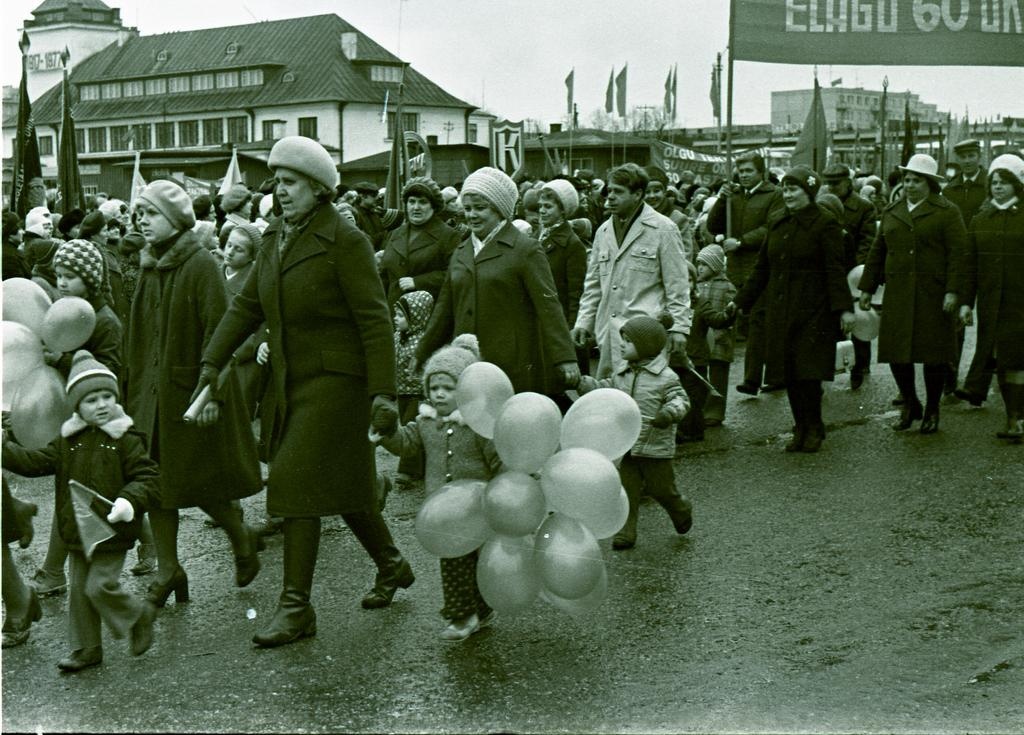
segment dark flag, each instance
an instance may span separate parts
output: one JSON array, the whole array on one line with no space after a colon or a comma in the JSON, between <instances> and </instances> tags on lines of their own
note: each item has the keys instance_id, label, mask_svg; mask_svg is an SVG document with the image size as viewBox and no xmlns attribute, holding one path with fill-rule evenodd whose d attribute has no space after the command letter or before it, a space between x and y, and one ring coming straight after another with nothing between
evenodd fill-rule
<instances>
[{"instance_id":1,"label":"dark flag","mask_svg":"<svg viewBox=\"0 0 1024 735\"><path fill-rule=\"evenodd\" d=\"M27 55L30 43L26 31L19 44L22 54L22 73L19 92L19 103L17 128L13 154L13 174L11 200L11 209L23 219L28 211L35 205L28 201L29 184L33 178L42 178L42 172L38 146L27 88Z\"/></svg>"},{"instance_id":2,"label":"dark flag","mask_svg":"<svg viewBox=\"0 0 1024 735\"><path fill-rule=\"evenodd\" d=\"M610 73L606 91L605 104L605 109L606 113L611 114L614 108L614 66Z\"/></svg>"},{"instance_id":3,"label":"dark flag","mask_svg":"<svg viewBox=\"0 0 1024 735\"><path fill-rule=\"evenodd\" d=\"M791 155L791 165L803 164L819 172L826 162L829 142L827 123L818 82L815 77L812 103L800 135Z\"/></svg>"},{"instance_id":4,"label":"dark flag","mask_svg":"<svg viewBox=\"0 0 1024 735\"><path fill-rule=\"evenodd\" d=\"M565 84L567 91L567 115L569 116L570 124L573 119L574 107L574 69L572 69L565 80Z\"/></svg>"},{"instance_id":5,"label":"dark flag","mask_svg":"<svg viewBox=\"0 0 1024 735\"><path fill-rule=\"evenodd\" d=\"M712 66L711 75L710 97L713 113L713 117L717 119L721 118L721 99L719 69L721 53L719 55L719 63Z\"/></svg>"},{"instance_id":6,"label":"dark flag","mask_svg":"<svg viewBox=\"0 0 1024 735\"><path fill-rule=\"evenodd\" d=\"M85 210L84 192L81 183L76 146L74 123L71 110L72 104L67 65L70 55L66 47L60 57L64 67L62 89L62 122L60 132L58 166L58 187L61 199L60 211L65 214L75 208Z\"/></svg>"},{"instance_id":7,"label":"dark flag","mask_svg":"<svg viewBox=\"0 0 1024 735\"><path fill-rule=\"evenodd\" d=\"M901 165L906 165L910 158L914 154L916 149L913 123L911 119L909 104L909 97L905 97L904 124L904 131L901 158Z\"/></svg>"},{"instance_id":8,"label":"dark flag","mask_svg":"<svg viewBox=\"0 0 1024 735\"><path fill-rule=\"evenodd\" d=\"M622 68L616 79L616 104L618 116L624 118L626 117L627 72L628 64Z\"/></svg>"},{"instance_id":9,"label":"dark flag","mask_svg":"<svg viewBox=\"0 0 1024 735\"><path fill-rule=\"evenodd\" d=\"M389 165L384 206L386 210L394 210L398 213L402 208L402 191L409 168L408 152L406 146L403 115L404 79L404 67L403 69L402 80L399 85L394 114L395 116L394 128L392 132L392 147L389 159Z\"/></svg>"}]
</instances>

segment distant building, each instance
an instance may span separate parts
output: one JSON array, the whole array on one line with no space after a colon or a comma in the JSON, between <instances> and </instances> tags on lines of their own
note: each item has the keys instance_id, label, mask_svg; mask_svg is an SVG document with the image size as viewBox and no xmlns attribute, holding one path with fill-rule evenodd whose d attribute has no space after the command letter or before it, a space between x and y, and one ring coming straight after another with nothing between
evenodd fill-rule
<instances>
[{"instance_id":1,"label":"distant building","mask_svg":"<svg viewBox=\"0 0 1024 735\"><path fill-rule=\"evenodd\" d=\"M821 86L821 98L829 128L835 132L878 130L882 92L858 87L854 88ZM813 96L813 89L776 91L771 92L771 131L776 134L797 134L805 122ZM924 125L945 122L946 112L940 113L935 105L922 102L917 93L889 91L887 97L886 114L890 127L903 125L905 102L909 100L911 118Z\"/></svg>"}]
</instances>

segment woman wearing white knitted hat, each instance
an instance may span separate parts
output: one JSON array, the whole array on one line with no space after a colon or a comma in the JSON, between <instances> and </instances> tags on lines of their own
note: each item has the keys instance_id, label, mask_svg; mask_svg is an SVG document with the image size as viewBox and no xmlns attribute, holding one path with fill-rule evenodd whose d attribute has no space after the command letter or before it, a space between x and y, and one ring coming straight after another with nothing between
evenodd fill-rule
<instances>
[{"instance_id":1,"label":"woman wearing white knitted hat","mask_svg":"<svg viewBox=\"0 0 1024 735\"><path fill-rule=\"evenodd\" d=\"M458 333L474 333L478 339L482 358L504 369L517 392L530 391L556 395L579 382L579 370L574 349L546 257L536 241L519 232L511 223L520 192L510 177L497 169L485 166L467 177L462 187L461 198L470 235L456 248L430 322L416 353L419 364Z\"/></svg>"}]
</instances>

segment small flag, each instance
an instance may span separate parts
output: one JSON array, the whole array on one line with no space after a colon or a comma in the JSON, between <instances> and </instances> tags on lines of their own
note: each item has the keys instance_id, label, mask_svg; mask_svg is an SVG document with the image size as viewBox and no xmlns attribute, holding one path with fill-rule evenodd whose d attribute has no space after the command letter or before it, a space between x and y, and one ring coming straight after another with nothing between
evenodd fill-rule
<instances>
[{"instance_id":1,"label":"small flag","mask_svg":"<svg viewBox=\"0 0 1024 735\"><path fill-rule=\"evenodd\" d=\"M672 78L672 101L671 120L675 122L677 115L678 87L678 64L673 65Z\"/></svg>"},{"instance_id":2,"label":"small flag","mask_svg":"<svg viewBox=\"0 0 1024 735\"><path fill-rule=\"evenodd\" d=\"M232 147L232 156L226 173L218 191L220 195L226 194L235 184L243 182L242 176L239 167L237 156L237 147Z\"/></svg>"},{"instance_id":3,"label":"small flag","mask_svg":"<svg viewBox=\"0 0 1024 735\"><path fill-rule=\"evenodd\" d=\"M147 185L146 180L142 177L140 168L141 158L141 151L135 151L135 158L132 179L130 204L130 208L134 209L135 204L139 196Z\"/></svg>"},{"instance_id":4,"label":"small flag","mask_svg":"<svg viewBox=\"0 0 1024 735\"><path fill-rule=\"evenodd\" d=\"M574 68L565 79L565 83L567 90L567 111L570 121L572 120L574 111Z\"/></svg>"},{"instance_id":5,"label":"small flag","mask_svg":"<svg viewBox=\"0 0 1024 735\"><path fill-rule=\"evenodd\" d=\"M718 66L712 65L711 76L710 99L713 112L713 116L717 119L721 117L721 105L720 82L718 70ZM719 64L721 55L719 54Z\"/></svg>"},{"instance_id":6,"label":"small flag","mask_svg":"<svg viewBox=\"0 0 1024 735\"><path fill-rule=\"evenodd\" d=\"M611 114L614 108L614 79L615 75L613 66L610 74L606 91L605 104L605 109L606 113Z\"/></svg>"},{"instance_id":7,"label":"small flag","mask_svg":"<svg viewBox=\"0 0 1024 735\"><path fill-rule=\"evenodd\" d=\"M69 485L76 522L86 559L90 560L97 546L107 540L113 538L116 534L114 530L106 520L106 516L112 507L113 503L89 488L74 480L70 480Z\"/></svg>"},{"instance_id":8,"label":"small flag","mask_svg":"<svg viewBox=\"0 0 1024 735\"><path fill-rule=\"evenodd\" d=\"M387 119L387 114L389 99L389 89L385 89L385 98L381 115L381 123L386 125Z\"/></svg>"},{"instance_id":9,"label":"small flag","mask_svg":"<svg viewBox=\"0 0 1024 735\"><path fill-rule=\"evenodd\" d=\"M840 77L831 81L830 84L831 87L835 87L841 85L843 81L844 80Z\"/></svg>"},{"instance_id":10,"label":"small flag","mask_svg":"<svg viewBox=\"0 0 1024 735\"><path fill-rule=\"evenodd\" d=\"M672 69L670 68L664 84L664 112L666 119L670 119L672 114Z\"/></svg>"},{"instance_id":11,"label":"small flag","mask_svg":"<svg viewBox=\"0 0 1024 735\"><path fill-rule=\"evenodd\" d=\"M628 63L622 69L616 78L616 106L619 117L626 118L627 75Z\"/></svg>"}]
</instances>

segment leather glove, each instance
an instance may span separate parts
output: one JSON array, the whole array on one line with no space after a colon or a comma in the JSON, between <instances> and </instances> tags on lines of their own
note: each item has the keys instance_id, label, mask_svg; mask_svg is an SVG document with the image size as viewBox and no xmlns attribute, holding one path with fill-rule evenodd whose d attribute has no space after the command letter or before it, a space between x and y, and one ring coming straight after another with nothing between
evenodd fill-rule
<instances>
[{"instance_id":1,"label":"leather glove","mask_svg":"<svg viewBox=\"0 0 1024 735\"><path fill-rule=\"evenodd\" d=\"M374 396L371 408L371 426L375 432L384 437L389 437L397 431L399 414L395 400L387 395L379 394Z\"/></svg>"},{"instance_id":2,"label":"leather glove","mask_svg":"<svg viewBox=\"0 0 1024 735\"><path fill-rule=\"evenodd\" d=\"M674 418L671 412L667 408L662 407L653 418L651 422L652 426L656 428L668 428L673 424Z\"/></svg>"},{"instance_id":3,"label":"leather glove","mask_svg":"<svg viewBox=\"0 0 1024 735\"><path fill-rule=\"evenodd\" d=\"M107 516L107 521L112 523L121 522L129 522L133 520L135 515L134 509L130 501L122 497L118 497L113 504L113 508Z\"/></svg>"},{"instance_id":4,"label":"leather glove","mask_svg":"<svg viewBox=\"0 0 1024 735\"><path fill-rule=\"evenodd\" d=\"M568 388L574 388L579 384L580 378L580 372L578 364L574 361L559 364L556 368L564 385Z\"/></svg>"},{"instance_id":5,"label":"leather glove","mask_svg":"<svg viewBox=\"0 0 1024 735\"><path fill-rule=\"evenodd\" d=\"M205 364L200 367L199 378L196 387L189 401L191 405L199 396L202 391L207 385L211 385L211 390L215 392L216 390L219 378L219 370L211 365Z\"/></svg>"},{"instance_id":6,"label":"leather glove","mask_svg":"<svg viewBox=\"0 0 1024 735\"><path fill-rule=\"evenodd\" d=\"M947 314L952 315L956 313L958 301L958 297L956 293L947 293L944 295L943 306L943 311Z\"/></svg>"},{"instance_id":7,"label":"leather glove","mask_svg":"<svg viewBox=\"0 0 1024 735\"><path fill-rule=\"evenodd\" d=\"M586 329L582 327L576 327L569 332L574 345L580 349L588 347L593 341L593 335Z\"/></svg>"}]
</instances>

